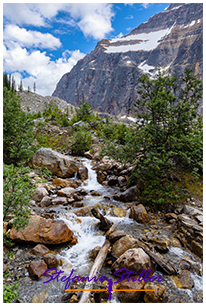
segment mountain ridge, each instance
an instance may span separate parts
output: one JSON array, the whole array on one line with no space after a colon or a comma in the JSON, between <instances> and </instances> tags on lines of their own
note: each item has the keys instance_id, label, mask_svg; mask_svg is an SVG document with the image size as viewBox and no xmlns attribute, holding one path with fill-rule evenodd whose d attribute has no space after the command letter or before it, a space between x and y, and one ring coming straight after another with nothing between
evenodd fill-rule
<instances>
[{"instance_id":1,"label":"mountain ridge","mask_svg":"<svg viewBox=\"0 0 206 306\"><path fill-rule=\"evenodd\" d=\"M203 44L202 23L203 5L200 3L178 3L172 4L163 11L149 18L147 22L141 24L126 35L120 38L110 39L104 39L98 42L94 50L88 54L76 64L70 72L63 75L57 85L53 95L58 97L76 106L84 100L92 104L94 111L103 112L119 116L127 114L128 109L131 109L130 114L134 114L133 104L137 99L136 87L138 86L138 80L142 73L148 73L152 78L160 67L161 71L169 70L174 75L180 77L186 68L192 68L197 76L202 78L203 72ZM202 104L199 110L202 114Z\"/></svg>"}]
</instances>

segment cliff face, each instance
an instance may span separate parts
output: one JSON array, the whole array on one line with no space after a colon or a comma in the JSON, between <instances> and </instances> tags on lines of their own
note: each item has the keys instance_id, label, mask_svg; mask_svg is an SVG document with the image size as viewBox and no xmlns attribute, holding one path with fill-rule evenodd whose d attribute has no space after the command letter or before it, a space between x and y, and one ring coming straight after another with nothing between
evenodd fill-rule
<instances>
[{"instance_id":1,"label":"cliff face","mask_svg":"<svg viewBox=\"0 0 206 306\"><path fill-rule=\"evenodd\" d=\"M57 85L53 95L58 97L76 106L84 100L91 103L94 110L100 112L104 112L114 115L126 115L128 108L133 109L133 103L137 98L136 88L138 84L138 80L142 73L148 73L152 78L159 67L162 71L169 70L174 75L179 76L184 72L185 68L192 68L197 76L202 77L203 73L203 4L199 3L191 3L179 4L171 4L166 10L151 17L147 22L140 25L129 34L121 38L106 40L108 39L101 40L93 51L78 62L71 71L63 76ZM202 105L199 111L202 112Z\"/></svg>"}]
</instances>

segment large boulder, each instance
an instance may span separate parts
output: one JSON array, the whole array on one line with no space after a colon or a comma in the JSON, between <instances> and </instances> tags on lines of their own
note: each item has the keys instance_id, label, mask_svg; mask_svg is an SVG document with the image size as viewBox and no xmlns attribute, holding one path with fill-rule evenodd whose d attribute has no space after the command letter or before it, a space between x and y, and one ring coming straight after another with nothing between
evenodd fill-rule
<instances>
[{"instance_id":1,"label":"large boulder","mask_svg":"<svg viewBox=\"0 0 206 306\"><path fill-rule=\"evenodd\" d=\"M146 223L150 223L150 221L149 217L145 208L141 203L140 205L136 206L132 206L130 210L130 213L129 218L132 218L133 219L139 223L143 224Z\"/></svg>"},{"instance_id":2,"label":"large boulder","mask_svg":"<svg viewBox=\"0 0 206 306\"><path fill-rule=\"evenodd\" d=\"M57 221L43 218L38 215L33 215L30 219L27 227L18 231L14 229L10 229L10 238L15 241L18 242L32 243L55 244L59 244L67 242L72 241L73 237L73 233L62 220Z\"/></svg>"},{"instance_id":3,"label":"large boulder","mask_svg":"<svg viewBox=\"0 0 206 306\"><path fill-rule=\"evenodd\" d=\"M154 268L152 264L149 256L140 248L132 248L134 249L129 249L125 252L113 263L112 267L115 271L122 268L126 268L129 272L131 270L136 272L138 276L142 271L143 269L147 270L151 269L151 274L154 273ZM117 242L120 241L119 239Z\"/></svg>"},{"instance_id":4,"label":"large boulder","mask_svg":"<svg viewBox=\"0 0 206 306\"><path fill-rule=\"evenodd\" d=\"M29 159L28 163L31 168L34 165L41 167L45 167L52 172L52 174L56 175L63 178L71 177L78 169L80 167L80 163L78 161L71 157L64 155L53 150L49 148L41 148Z\"/></svg>"}]
</instances>

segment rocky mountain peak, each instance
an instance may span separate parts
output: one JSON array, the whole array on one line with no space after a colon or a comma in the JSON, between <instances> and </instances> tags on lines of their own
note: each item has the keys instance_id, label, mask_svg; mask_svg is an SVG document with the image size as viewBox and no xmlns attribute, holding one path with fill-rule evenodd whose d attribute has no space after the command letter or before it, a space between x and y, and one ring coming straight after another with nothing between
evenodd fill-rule
<instances>
[{"instance_id":1,"label":"rocky mountain peak","mask_svg":"<svg viewBox=\"0 0 206 306\"><path fill-rule=\"evenodd\" d=\"M53 95L65 100L70 103L77 106L84 100L91 103L95 111L108 113L114 115L125 115L130 108L133 115L133 104L137 98L136 89L138 85L138 80L142 73L146 73L153 77L159 68L162 72L168 70L179 78L186 68L192 68L195 74L202 78L203 70L203 4L199 3L172 3L165 10L153 16L146 22L141 24L126 35L120 38L110 39L104 39L99 42L94 50L76 64L70 72L65 74L58 83ZM202 105L199 110L202 112Z\"/></svg>"}]
</instances>

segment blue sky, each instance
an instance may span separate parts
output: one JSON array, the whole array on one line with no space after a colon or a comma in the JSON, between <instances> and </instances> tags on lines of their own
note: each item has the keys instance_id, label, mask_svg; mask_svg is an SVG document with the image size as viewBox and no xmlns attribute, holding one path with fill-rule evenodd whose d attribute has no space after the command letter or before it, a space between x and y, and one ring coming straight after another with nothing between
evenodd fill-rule
<instances>
[{"instance_id":1,"label":"blue sky","mask_svg":"<svg viewBox=\"0 0 206 306\"><path fill-rule=\"evenodd\" d=\"M77 61L93 50L100 39L119 37L126 34L143 22L147 21L150 17L168 7L170 3L99 3L31 3L27 3L4 3L3 8L4 20L3 34L4 44L3 57L4 55L3 69L8 73L14 75L17 86L22 78L24 88L33 88L34 81L36 84L36 92L44 96L51 95L63 74L70 71Z\"/></svg>"}]
</instances>

